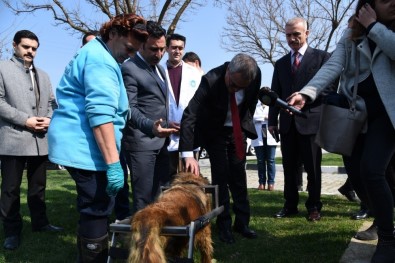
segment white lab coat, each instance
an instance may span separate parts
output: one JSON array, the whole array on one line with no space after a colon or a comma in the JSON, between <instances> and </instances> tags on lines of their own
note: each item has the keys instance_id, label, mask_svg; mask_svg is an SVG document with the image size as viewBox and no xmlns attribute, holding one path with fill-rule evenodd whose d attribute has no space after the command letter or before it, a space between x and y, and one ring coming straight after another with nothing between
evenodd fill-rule
<instances>
[{"instance_id":1,"label":"white lab coat","mask_svg":"<svg viewBox=\"0 0 395 263\"><path fill-rule=\"evenodd\" d=\"M180 124L184 109L187 107L189 102L195 93L200 84L201 79L202 75L196 68L186 63L182 62L182 72L180 93L179 104L176 103L173 90L168 73L167 66L165 66L168 84L169 92L169 121L178 122ZM170 137L170 142L168 148L169 151L178 151L179 139L179 135L173 134Z\"/></svg>"},{"instance_id":2,"label":"white lab coat","mask_svg":"<svg viewBox=\"0 0 395 263\"><path fill-rule=\"evenodd\" d=\"M266 123L266 130L267 128L268 122L268 118L269 106L267 106L258 101L255 112L253 118L254 123L255 127L258 137L257 139L251 141L251 146L254 147L259 146L263 146L262 125ZM270 145L275 146L273 145L278 145L281 143L277 143L271 134L270 134L267 129L266 133L267 135L267 144Z\"/></svg>"}]
</instances>

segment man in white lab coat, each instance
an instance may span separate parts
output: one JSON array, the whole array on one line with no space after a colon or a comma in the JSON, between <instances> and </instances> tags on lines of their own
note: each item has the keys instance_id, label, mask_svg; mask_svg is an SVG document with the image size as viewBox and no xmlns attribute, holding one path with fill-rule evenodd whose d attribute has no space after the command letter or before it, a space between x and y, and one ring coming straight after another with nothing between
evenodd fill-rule
<instances>
[{"instance_id":1,"label":"man in white lab coat","mask_svg":"<svg viewBox=\"0 0 395 263\"><path fill-rule=\"evenodd\" d=\"M168 82L169 94L169 124L175 128L179 129L182 116L184 110L187 106L190 100L199 86L201 79L201 73L194 67L182 61L183 54L184 54L186 39L184 36L177 34L170 34L166 40L166 50L168 54L168 59L166 63L166 73ZM170 135L170 140L168 148L170 159L170 175L172 176L183 169L180 161L178 149L179 139L179 133ZM195 152L196 159L198 155L198 148Z\"/></svg>"}]
</instances>

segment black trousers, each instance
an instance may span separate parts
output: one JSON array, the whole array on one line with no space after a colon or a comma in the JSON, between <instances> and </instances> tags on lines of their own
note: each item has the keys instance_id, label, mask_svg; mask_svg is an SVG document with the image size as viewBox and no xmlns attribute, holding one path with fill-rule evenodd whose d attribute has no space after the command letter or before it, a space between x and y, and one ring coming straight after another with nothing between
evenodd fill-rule
<instances>
[{"instance_id":1,"label":"black trousers","mask_svg":"<svg viewBox=\"0 0 395 263\"><path fill-rule=\"evenodd\" d=\"M77 209L80 215L77 233L84 238L96 239L102 237L107 233L108 219L111 214L114 207L115 197L110 197L106 192L107 180L106 171L92 171L67 167L66 168L67 170L76 183L77 197Z\"/></svg>"},{"instance_id":2,"label":"black trousers","mask_svg":"<svg viewBox=\"0 0 395 263\"><path fill-rule=\"evenodd\" d=\"M387 233L392 233L394 228L393 217L393 212L394 202L390 185L386 177L387 168L393 169L389 165L395 152L395 131L387 114L384 114L379 117L369 121L367 133L359 136L353 150L351 157L344 157L344 163L348 174L354 188L361 201L368 205L369 209L371 209L375 217L375 221L380 231ZM393 170L389 170L392 174Z\"/></svg>"},{"instance_id":3,"label":"black trousers","mask_svg":"<svg viewBox=\"0 0 395 263\"><path fill-rule=\"evenodd\" d=\"M297 210L299 199L298 184L300 175L301 162L307 174L307 184L308 198L305 204L308 212L316 210L321 211L322 203L320 199L321 193L321 163L322 155L321 148L314 142L315 138L315 134L311 135L302 135L297 130L293 121L292 124L287 134L281 134L282 143L281 144L281 149L283 158L284 178L284 194L285 202L284 207L293 211Z\"/></svg>"},{"instance_id":4,"label":"black trousers","mask_svg":"<svg viewBox=\"0 0 395 263\"><path fill-rule=\"evenodd\" d=\"M235 215L234 226L248 226L250 219L250 207L247 190L247 186L245 166L246 159L241 160L236 157L234 140L232 128L224 128L221 135L209 142L207 144L205 148L209 156L211 166L212 182L213 185L218 185L219 191L219 205L224 205L224 211L216 218L217 227L221 230L230 230L232 224L232 220L230 212L230 199L229 190L233 200L233 211ZM244 137L244 150L246 147L246 141Z\"/></svg>"},{"instance_id":5,"label":"black trousers","mask_svg":"<svg viewBox=\"0 0 395 263\"><path fill-rule=\"evenodd\" d=\"M0 206L3 223L4 232L6 237L20 234L22 230L22 218L20 212L20 187L24 169L27 168L27 176L28 186L27 201L30 213L32 229L37 230L49 224L46 213L45 195L46 181L46 161L48 160L47 156L1 156L1 178L2 176L1 189Z\"/></svg>"},{"instance_id":6,"label":"black trousers","mask_svg":"<svg viewBox=\"0 0 395 263\"><path fill-rule=\"evenodd\" d=\"M124 155L132 175L133 207L132 213L134 213L153 202L160 192L160 186L168 185L170 181L169 168L169 157L166 143L160 150L143 151L138 152L130 151L124 151Z\"/></svg>"},{"instance_id":7,"label":"black trousers","mask_svg":"<svg viewBox=\"0 0 395 263\"><path fill-rule=\"evenodd\" d=\"M115 202L114 211L117 220L122 220L130 216L131 216L129 197L130 191L129 192L128 174L128 170L125 157L124 156L123 150L121 150L120 159L120 163L122 167L124 175L124 188L120 189L115 198Z\"/></svg>"}]
</instances>

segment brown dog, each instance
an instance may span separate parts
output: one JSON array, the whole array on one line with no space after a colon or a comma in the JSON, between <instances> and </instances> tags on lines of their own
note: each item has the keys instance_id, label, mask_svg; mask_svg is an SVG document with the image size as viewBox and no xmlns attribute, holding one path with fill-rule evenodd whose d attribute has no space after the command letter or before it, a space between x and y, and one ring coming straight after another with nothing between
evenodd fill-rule
<instances>
[{"instance_id":1,"label":"brown dog","mask_svg":"<svg viewBox=\"0 0 395 263\"><path fill-rule=\"evenodd\" d=\"M208 180L200 176L195 176L190 173L179 173L173 181L170 188L162 193L154 203L139 211L133 216L131 224L132 232L129 262L138 263L163 263L167 262L166 258L182 257L182 252L186 250L188 242L188 237L164 236L160 234L162 227L167 226L185 226L211 210L210 199L201 186L208 185ZM208 224L196 233L194 242L196 248L200 249L201 259L201 263L210 263L213 255L213 251L210 225Z\"/></svg>"}]
</instances>

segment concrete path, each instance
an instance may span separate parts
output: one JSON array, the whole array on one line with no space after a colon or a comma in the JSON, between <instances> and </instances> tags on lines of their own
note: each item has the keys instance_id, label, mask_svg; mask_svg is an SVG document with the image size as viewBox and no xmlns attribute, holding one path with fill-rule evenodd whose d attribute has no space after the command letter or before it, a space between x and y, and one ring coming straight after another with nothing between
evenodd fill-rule
<instances>
[{"instance_id":1,"label":"concrete path","mask_svg":"<svg viewBox=\"0 0 395 263\"><path fill-rule=\"evenodd\" d=\"M349 245L339 262L342 263L369 263L376 247L377 241L373 241L369 242L365 241L360 241L356 239L352 238ZM322 167L322 194L329 195L340 195L337 189L343 184L347 178L347 175L342 167ZM248 188L256 188L259 186L256 165L247 165L246 169L247 175L247 184ZM284 180L283 170L281 165L276 165L275 190L283 190ZM210 165L208 159L201 159L199 162L202 174L210 179L211 177ZM371 221L366 221L358 231L366 230L371 225ZM306 173L303 173L303 184L305 189L307 184ZM255 159L255 157L249 157L246 159Z\"/></svg>"}]
</instances>

